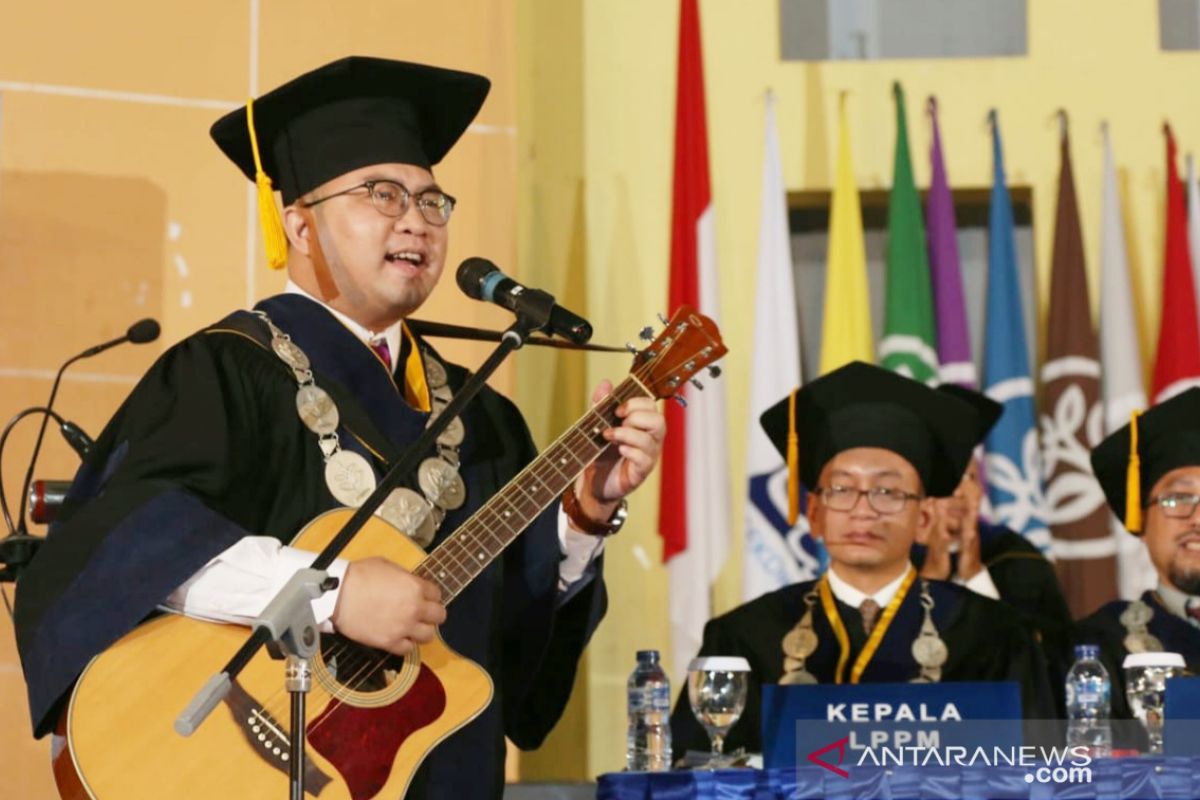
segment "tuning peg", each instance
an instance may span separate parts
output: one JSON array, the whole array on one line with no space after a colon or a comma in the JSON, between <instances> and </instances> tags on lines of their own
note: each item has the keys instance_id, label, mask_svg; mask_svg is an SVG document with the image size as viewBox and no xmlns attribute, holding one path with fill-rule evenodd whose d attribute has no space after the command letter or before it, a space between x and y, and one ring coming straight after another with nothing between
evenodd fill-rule
<instances>
[{"instance_id":1,"label":"tuning peg","mask_svg":"<svg viewBox=\"0 0 1200 800\"><path fill-rule=\"evenodd\" d=\"M636 355L639 353L638 349L630 343L626 342L625 347L631 354Z\"/></svg>"},{"instance_id":2,"label":"tuning peg","mask_svg":"<svg viewBox=\"0 0 1200 800\"><path fill-rule=\"evenodd\" d=\"M711 377L715 379L719 377L722 373L720 367L713 365L708 367L708 372Z\"/></svg>"},{"instance_id":3,"label":"tuning peg","mask_svg":"<svg viewBox=\"0 0 1200 800\"><path fill-rule=\"evenodd\" d=\"M699 390L704 390L704 385L697 379L694 378L689 382Z\"/></svg>"},{"instance_id":4,"label":"tuning peg","mask_svg":"<svg viewBox=\"0 0 1200 800\"><path fill-rule=\"evenodd\" d=\"M681 394L676 394L671 397L682 407L686 409L688 404L686 400Z\"/></svg>"},{"instance_id":5,"label":"tuning peg","mask_svg":"<svg viewBox=\"0 0 1200 800\"><path fill-rule=\"evenodd\" d=\"M653 329L649 326L645 326L639 333L639 338L645 341L649 341L653 340L654 336Z\"/></svg>"},{"instance_id":6,"label":"tuning peg","mask_svg":"<svg viewBox=\"0 0 1200 800\"><path fill-rule=\"evenodd\" d=\"M657 313L656 315L659 321L665 326L669 324L669 320L661 313Z\"/></svg>"}]
</instances>

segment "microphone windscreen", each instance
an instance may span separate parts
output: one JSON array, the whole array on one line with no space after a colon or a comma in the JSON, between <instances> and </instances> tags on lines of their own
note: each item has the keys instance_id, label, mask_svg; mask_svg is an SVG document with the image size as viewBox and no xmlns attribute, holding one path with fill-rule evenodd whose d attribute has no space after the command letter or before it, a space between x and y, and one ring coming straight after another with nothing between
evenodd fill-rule
<instances>
[{"instance_id":1,"label":"microphone windscreen","mask_svg":"<svg viewBox=\"0 0 1200 800\"><path fill-rule=\"evenodd\" d=\"M139 321L130 326L127 331L127 336L129 341L136 344L147 343L156 340L160 334L160 326L158 322L150 317Z\"/></svg>"},{"instance_id":2,"label":"microphone windscreen","mask_svg":"<svg viewBox=\"0 0 1200 800\"><path fill-rule=\"evenodd\" d=\"M471 257L462 262L456 273L456 280L459 287L467 296L473 299L483 299L483 293L482 282L484 277L493 272L499 271L494 263L482 257Z\"/></svg>"}]
</instances>

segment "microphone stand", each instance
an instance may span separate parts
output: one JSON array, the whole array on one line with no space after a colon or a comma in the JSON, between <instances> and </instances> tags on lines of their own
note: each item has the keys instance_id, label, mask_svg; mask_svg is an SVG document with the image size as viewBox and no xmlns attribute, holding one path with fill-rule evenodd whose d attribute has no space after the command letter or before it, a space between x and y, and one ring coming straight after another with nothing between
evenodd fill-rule
<instances>
[{"instance_id":1,"label":"microphone stand","mask_svg":"<svg viewBox=\"0 0 1200 800\"><path fill-rule=\"evenodd\" d=\"M431 337L467 340L499 342L504 335L503 331L489 330L419 319L407 319L406 323L411 331L415 334ZM537 346L568 350L629 354L627 348L575 342L556 339L544 336L530 336L525 342L525 346Z\"/></svg>"},{"instance_id":2,"label":"microphone stand","mask_svg":"<svg viewBox=\"0 0 1200 800\"><path fill-rule=\"evenodd\" d=\"M31 535L27 531L24 520L24 501L21 505L21 517L13 524L2 483L0 483L0 508L9 534L0 539L0 563L3 567L0 571L0 582L15 582L23 568L28 564L44 541L44 537ZM82 457L86 456L86 446L90 446L90 440L77 425L64 419L50 408L39 406L25 409L11 419L0 434L0 459L10 433L18 422L32 414L39 413L43 415L43 430L51 417L56 420L71 445ZM84 440L76 439L76 435L82 435ZM78 447L85 447L81 452Z\"/></svg>"},{"instance_id":3,"label":"microphone stand","mask_svg":"<svg viewBox=\"0 0 1200 800\"><path fill-rule=\"evenodd\" d=\"M25 523L26 499L50 415L45 413L36 439L31 460L21 487L21 495L19 515L17 520L18 534L27 535ZM53 407L63 374L70 365L82 359L87 358L127 339L126 335L89 349L80 353L63 363L56 374L48 400L44 407L48 410Z\"/></svg>"},{"instance_id":4,"label":"microphone stand","mask_svg":"<svg viewBox=\"0 0 1200 800\"><path fill-rule=\"evenodd\" d=\"M220 672L210 678L176 719L174 729L183 736L190 736L228 693L234 680L262 646L267 645L273 658L287 658L285 687L291 696L290 751L290 799L304 799L305 723L304 697L311 685L309 662L318 649L319 638L310 602L337 585L337 579L330 578L325 570L353 538L402 479L414 469L437 437L477 393L508 355L522 346L533 331L540 330L548 324L554 298L547 295L548 300L525 314L519 314L515 323L503 332L500 343L480 368L472 374L442 412L426 428L382 479L373 491L307 569L298 570L255 621L252 633Z\"/></svg>"},{"instance_id":5,"label":"microphone stand","mask_svg":"<svg viewBox=\"0 0 1200 800\"><path fill-rule=\"evenodd\" d=\"M49 398L45 406L47 412L53 407L63 374L70 365L80 360L94 356L115 346L128 342L140 344L152 341L159 336L159 324L152 319L143 319L130 327L124 335L91 347L72 357L62 364L56 373ZM18 533L26 535L25 515L29 490L48 422L49 412L42 422L34 447L31 459L21 487L21 498L18 522Z\"/></svg>"}]
</instances>

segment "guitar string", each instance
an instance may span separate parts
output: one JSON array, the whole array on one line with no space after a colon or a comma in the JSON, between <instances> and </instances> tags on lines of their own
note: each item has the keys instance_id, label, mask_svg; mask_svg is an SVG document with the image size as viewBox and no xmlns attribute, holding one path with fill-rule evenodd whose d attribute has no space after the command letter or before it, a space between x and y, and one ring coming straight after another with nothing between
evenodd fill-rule
<instances>
[{"instance_id":1,"label":"guitar string","mask_svg":"<svg viewBox=\"0 0 1200 800\"><path fill-rule=\"evenodd\" d=\"M670 345L666 350L640 367L633 370L630 377L619 386L607 397L590 410L573 426L566 431L557 441L547 448L546 453L551 453L560 445L564 445L571 436L582 433L581 427L589 416L598 416L602 424L611 427L605 415L613 414L615 408L614 401L617 406L629 397L621 398L625 390L632 390L631 397L637 394L639 372L648 374L654 362L663 358L670 349ZM337 682L348 687L350 693L361 689L361 683L354 685L358 681L363 680L366 673L373 673L389 659L392 654L384 654L382 659L359 670L344 684L340 681ZM330 692L332 702L321 712L325 720L332 718L332 712L346 700L348 693L343 693L336 691ZM539 462L549 463L546 459L538 458L512 480L510 484L519 488L521 480L527 472L532 472L539 466ZM494 510L489 508L497 499L507 499L502 496L506 494L503 490L491 498L473 515L473 519L483 518L485 510ZM430 558L441 555L443 550L448 550L447 545L465 537L453 537L430 554ZM585 461L583 468L584 469L601 454L608 445L606 442L603 446L599 447L594 455ZM452 592L445 602L451 601L466 584L462 583L457 591ZM308 733L312 733L324 723L320 720L308 729ZM511 539L504 543L504 547L519 535L521 531L513 533L510 528ZM608 406L602 416L598 411L604 404ZM270 696L264 706L268 706L275 698ZM369 662L371 649L366 649L365 653ZM343 652L351 648L348 642L345 647L340 648ZM643 387L642 388L648 396L654 394ZM595 445L588 437L584 436L584 440ZM544 506L548 507L553 500L553 496ZM428 559L418 566L416 571L428 561ZM474 578L467 576L467 583ZM277 690L275 694L277 696L282 693ZM530 515L531 522L535 515ZM472 533L468 531L468 536ZM568 485L571 479L567 481Z\"/></svg>"},{"instance_id":2,"label":"guitar string","mask_svg":"<svg viewBox=\"0 0 1200 800\"><path fill-rule=\"evenodd\" d=\"M580 430L588 417L597 416L605 427L612 427L607 417L615 413L615 406L635 396L653 396L653 392L647 390L642 380L648 377L656 362L663 360L677 342L671 342L663 351L632 370L629 377L598 403L587 411L579 421L572 426L545 450L545 455L550 453L560 446L566 446L569 439L576 435L582 436L584 441L595 446L595 442ZM332 701L320 712L323 719L310 726L306 733L310 735L332 717L332 711L347 701L348 695L360 689L368 673L374 673L392 657L405 658L347 641L329 652L328 658L333 659L339 654L360 650L365 657L366 666L359 669L345 682L335 678L338 684L349 689L344 693L336 690L329 692ZM428 571L420 569L432 560L441 557L454 545L459 545L474 534L474 528L482 526L479 522L469 530L465 530L463 536L453 535L414 568L414 574L421 572L428 575ZM491 507L501 501L507 501L506 490L502 490L487 500L464 525L464 529L473 520L483 518L485 513L491 511L503 524L503 518ZM538 457L509 482L509 486L520 488L519 482L529 473L533 473L543 463L550 464L547 459ZM529 516L528 522L520 530L510 534L509 541L503 541L500 550L484 561L481 570L488 564L532 522L538 512ZM582 467L573 478L566 480L568 485L595 461L611 443L605 442L591 457L585 458ZM262 705L262 710L277 716L281 711L277 708L273 713L270 707L277 698L287 693L277 689ZM475 576L468 573L465 580L443 601L447 604L456 597ZM483 531L494 537L495 533L484 524ZM370 663L374 653L379 653L383 658ZM540 510L548 507L555 500L553 495ZM610 406L602 414L598 411L606 405ZM623 390L631 392L628 396L622 397ZM436 581L441 588L446 589L440 581ZM290 706L290 699L286 700L285 706Z\"/></svg>"},{"instance_id":3,"label":"guitar string","mask_svg":"<svg viewBox=\"0 0 1200 800\"><path fill-rule=\"evenodd\" d=\"M615 406L638 394L638 388L648 396L653 396L653 392L646 389L640 378L648 376L655 361L662 360L671 349L669 344L667 349L631 372L630 378L625 380L613 392L592 408L575 424L546 449L545 453L551 453L560 445L564 445L571 436L582 433L581 427L589 416L598 416L601 423L607 426L611 427L606 417L599 414L599 409L607 403L610 407L605 410L605 414L613 414ZM311 734L322 725L324 721L332 718L332 712L346 701L347 695L334 690L330 695L332 699L331 703L324 708L321 715L324 719L309 727L307 733ZM442 554L452 543L471 535L473 531L466 531L463 537L454 536L445 542L414 570L414 574L431 559ZM392 654L383 653L383 658L365 669L361 669L343 685L362 679L366 672L373 672L383 665ZM473 515L472 519L478 519L483 517L485 511L495 509L489 509L495 501L504 499L506 491L502 490L491 498ZM519 487L519 483L526 473L533 472L539 465L539 461L548 463L547 459L539 457L513 479L509 485ZM580 473L606 449L609 443L604 443L592 457L587 459ZM467 585L463 583L444 601L448 603ZM523 526L520 531L515 532L509 542L504 543L504 547L513 540L524 530ZM357 686L351 685L347 686L350 692L356 691L361 687L361 683ZM621 397L625 390L633 392L627 397ZM367 647L366 651L369 659L371 651L380 652ZM547 507L553 502L554 496L543 507ZM467 576L467 583L477 576ZM585 441L594 444L588 437L584 436ZM265 706L275 697L270 697ZM529 516L531 521L536 514ZM282 693L277 690L276 696Z\"/></svg>"},{"instance_id":4,"label":"guitar string","mask_svg":"<svg viewBox=\"0 0 1200 800\"><path fill-rule=\"evenodd\" d=\"M602 424L611 427L605 415L613 414L616 406L628 398L621 396L626 392L631 392L630 397L635 396L638 384L628 378L609 395L583 415L579 421L560 436L558 440L545 450L546 454L554 452L574 436L582 436L584 441L595 446L594 442L582 432L581 427L592 417L596 417ZM320 728L327 720L332 718L332 712L347 700L348 694L359 691L366 675L373 673L388 660L391 654L381 653L382 658L359 670L344 682L338 679L338 683L347 687L348 693L330 692L332 700L322 712L323 719L308 728L309 734ZM470 538L474 532L474 528L463 532L462 536L454 535L440 546L424 561L414 569L414 575L419 572L429 575L429 571L420 569L431 560L440 557L460 540ZM494 506L504 499L505 491L501 490L476 511L471 519L482 519L487 511L495 512ZM519 488L522 479L545 463L546 459L538 457L529 466L510 481L509 486ZM593 456L585 459L581 472L602 453L609 443L605 442L604 446L598 448ZM473 578L467 575L466 582L461 583L458 590L451 592L444 602L449 603L465 586ZM505 546L516 538L527 527L528 521L520 530L510 533L510 539ZM554 500L553 494L543 507L548 507ZM528 515L530 523L537 514ZM367 649L369 659L373 649ZM536 505L541 505L534 497Z\"/></svg>"},{"instance_id":5,"label":"guitar string","mask_svg":"<svg viewBox=\"0 0 1200 800\"><path fill-rule=\"evenodd\" d=\"M345 679L335 678L336 682L347 690L343 692L337 690L329 691L332 701L322 713L323 718L329 720L331 712L347 700L350 693L360 691L368 675L375 674L393 655L387 652L347 642L345 647L340 647L339 651L343 652L359 648L365 658L358 662L359 668L354 673ZM598 409L604 408L606 413L610 413L620 401L614 402L619 392L615 390L612 394L607 397L603 403L599 403L586 414L553 445L545 450L545 454L552 454L560 443L565 443L573 436L582 436L584 442L596 446L589 438L582 434L580 426L587 422L591 416L599 416ZM421 564L413 571L416 573L431 560L444 556L446 551L456 542L472 535L473 530L463 531L463 535L456 535L442 544ZM494 496L472 516L471 520L478 520L483 518L485 509L492 504L492 500L502 499L501 495L506 494L503 490ZM515 531L497 515L496 519L509 528L510 537L508 542L498 539L502 544L501 549L516 538L527 525L522 525L520 530ZM277 689L274 694L268 697L263 707L275 705L274 701L279 698L282 693ZM523 470L521 474L512 480L508 486L520 489L520 480L529 470ZM580 472L603 451L604 447L600 447L590 459L585 457ZM315 724L310 726L308 730L310 734L316 731L323 724L324 720L320 720ZM540 462L544 464L547 460L543 458L539 458L529 465L531 469L537 467ZM459 591L471 580L471 576L467 575L460 583ZM449 592L448 587L443 586L451 596L444 601L449 602L458 592ZM483 531L496 538L496 534L485 526ZM539 512L535 512L528 515L530 522ZM282 713L277 705L272 713ZM551 498L546 504L547 508L553 500L553 494ZM428 575L430 570L420 570ZM604 418L600 417L604 424L608 424ZM285 705L291 703L285 697ZM376 655L381 657L377 660L373 660ZM540 505L535 498L535 505ZM449 567L453 573L455 568ZM459 566L463 566L460 561ZM475 527L479 526L477 522Z\"/></svg>"},{"instance_id":6,"label":"guitar string","mask_svg":"<svg viewBox=\"0 0 1200 800\"><path fill-rule=\"evenodd\" d=\"M373 648L366 648L365 653L369 661L375 652L383 657L366 665L345 681L338 680L339 684L346 686L349 692L343 693L335 691L329 693L333 700L322 713L324 719L309 727L309 734L321 727L325 720L330 719L333 711L347 700L348 694L359 691L367 675L375 673L392 655L385 652L381 653ZM621 399L619 393L621 389L631 390L636 389L636 384L630 381L626 381L595 407L591 409L573 426L562 435L559 440L546 449L545 454L551 453L573 436L582 436L584 441L595 446L591 439L582 433L580 427L592 416L598 417L602 424L611 427L606 418L600 415L599 409L606 406L605 413L610 415L618 404L628 398ZM474 533L474 527L479 527L477 522L471 530L465 530L461 536L456 535L447 540L413 571L415 575L419 571L429 576L428 570L420 570L431 560L441 556L452 547L460 542L470 538ZM510 482L509 486L519 489L521 479L545 463L546 459L538 458ZM471 519L482 519L485 511L495 511L489 507L497 503L507 493L503 490L491 498L473 515ZM465 586L474 576L467 575L456 591L450 592L444 602L449 603ZM597 449L595 454L589 458L585 458L581 472L608 446L607 441L604 446ZM528 522L515 532L510 530L510 537L504 546L512 542L527 526ZM552 495L542 508L548 507L556 495ZM529 515L529 522L531 522L539 511ZM528 498L535 500L536 505L543 505L535 498ZM486 527L485 532L492 533ZM281 693L277 690L276 697Z\"/></svg>"}]
</instances>

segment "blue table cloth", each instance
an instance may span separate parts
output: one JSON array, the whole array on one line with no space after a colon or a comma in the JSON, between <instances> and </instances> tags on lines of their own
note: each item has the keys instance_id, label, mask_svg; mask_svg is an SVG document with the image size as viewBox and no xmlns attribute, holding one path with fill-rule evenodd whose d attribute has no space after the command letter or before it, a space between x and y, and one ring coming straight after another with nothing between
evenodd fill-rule
<instances>
[{"instance_id":1,"label":"blue table cloth","mask_svg":"<svg viewBox=\"0 0 1200 800\"><path fill-rule=\"evenodd\" d=\"M1141 757L1097 760L1090 764L1090 781L1083 781L1078 774L1075 782L1040 782L1031 768L1014 766L990 767L923 766L853 767L845 778L820 767L807 765L798 769L690 771L659 773L611 773L599 777L597 800L681 800L685 798L710 798L722 800L806 800L813 797L835 800L863 800L870 798L929 800L1013 798L1080 800L1126 800L1131 798L1200 799L1200 758Z\"/></svg>"}]
</instances>

